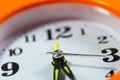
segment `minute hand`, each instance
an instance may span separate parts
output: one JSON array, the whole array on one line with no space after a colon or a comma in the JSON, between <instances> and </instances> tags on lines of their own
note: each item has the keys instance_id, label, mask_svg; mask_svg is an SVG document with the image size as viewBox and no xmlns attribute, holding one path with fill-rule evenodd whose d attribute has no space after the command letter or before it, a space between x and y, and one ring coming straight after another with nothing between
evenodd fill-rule
<instances>
[{"instance_id":1,"label":"minute hand","mask_svg":"<svg viewBox=\"0 0 120 80\"><path fill-rule=\"evenodd\" d=\"M82 58L82 56L95 57L107 57L104 55L100 55L88 54L81 54L69 53L63 53L64 55L69 56L81 56ZM54 52L47 52L47 54L52 54Z\"/></svg>"}]
</instances>

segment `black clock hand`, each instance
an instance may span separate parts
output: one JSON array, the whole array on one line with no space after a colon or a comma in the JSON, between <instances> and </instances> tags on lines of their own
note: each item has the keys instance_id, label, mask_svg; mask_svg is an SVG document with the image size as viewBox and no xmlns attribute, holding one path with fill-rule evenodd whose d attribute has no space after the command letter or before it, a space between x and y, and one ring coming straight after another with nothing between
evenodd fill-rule
<instances>
[{"instance_id":1,"label":"black clock hand","mask_svg":"<svg viewBox=\"0 0 120 80\"><path fill-rule=\"evenodd\" d=\"M75 80L74 76L71 70L67 64L67 60L65 59L63 59L61 63L61 67L64 72L71 80Z\"/></svg>"},{"instance_id":2,"label":"black clock hand","mask_svg":"<svg viewBox=\"0 0 120 80\"><path fill-rule=\"evenodd\" d=\"M55 50L52 52L51 52L53 56L53 60L52 64L54 65L54 80L59 80L60 75L60 71L61 67L62 69L65 73L71 80L75 80L72 72L69 67L68 68L67 62L64 57L63 52L62 50L59 50L59 47L58 42L55 42Z\"/></svg>"},{"instance_id":3,"label":"black clock hand","mask_svg":"<svg viewBox=\"0 0 120 80\"><path fill-rule=\"evenodd\" d=\"M80 54L68 53L63 53L64 55L69 56L82 56L80 57L84 56L97 57L107 57L104 55L100 55L88 54ZM47 52L47 54L53 54L53 52Z\"/></svg>"},{"instance_id":4,"label":"black clock hand","mask_svg":"<svg viewBox=\"0 0 120 80\"><path fill-rule=\"evenodd\" d=\"M54 66L53 75L54 80L59 80L60 74L60 69L61 65L60 67L60 61L58 61L54 59L53 58L52 65Z\"/></svg>"}]
</instances>

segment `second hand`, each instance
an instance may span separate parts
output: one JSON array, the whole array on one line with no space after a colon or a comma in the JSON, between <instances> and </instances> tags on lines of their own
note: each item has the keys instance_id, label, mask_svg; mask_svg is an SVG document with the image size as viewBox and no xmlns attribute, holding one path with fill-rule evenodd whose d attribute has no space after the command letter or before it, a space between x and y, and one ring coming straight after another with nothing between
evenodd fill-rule
<instances>
[{"instance_id":1,"label":"second hand","mask_svg":"<svg viewBox=\"0 0 120 80\"><path fill-rule=\"evenodd\" d=\"M63 53L64 55L69 56L82 56L80 57L84 56L97 57L107 57L104 55L100 55L88 54L80 54L68 53ZM51 52L47 52L47 54L54 54Z\"/></svg>"}]
</instances>

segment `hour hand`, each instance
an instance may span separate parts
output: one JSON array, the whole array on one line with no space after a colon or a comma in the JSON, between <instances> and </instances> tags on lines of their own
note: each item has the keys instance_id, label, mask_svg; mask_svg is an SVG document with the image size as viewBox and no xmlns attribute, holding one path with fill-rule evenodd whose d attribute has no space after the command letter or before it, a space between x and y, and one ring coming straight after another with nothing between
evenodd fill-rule
<instances>
[{"instance_id":1,"label":"hour hand","mask_svg":"<svg viewBox=\"0 0 120 80\"><path fill-rule=\"evenodd\" d=\"M75 78L71 70L67 64L67 62L64 58L64 60L61 64L61 67L62 69L65 73L71 80L75 80Z\"/></svg>"},{"instance_id":2,"label":"hour hand","mask_svg":"<svg viewBox=\"0 0 120 80\"><path fill-rule=\"evenodd\" d=\"M60 76L60 63L58 62L53 61L52 63L54 67L53 73L53 77L54 79L52 80L59 80Z\"/></svg>"}]
</instances>

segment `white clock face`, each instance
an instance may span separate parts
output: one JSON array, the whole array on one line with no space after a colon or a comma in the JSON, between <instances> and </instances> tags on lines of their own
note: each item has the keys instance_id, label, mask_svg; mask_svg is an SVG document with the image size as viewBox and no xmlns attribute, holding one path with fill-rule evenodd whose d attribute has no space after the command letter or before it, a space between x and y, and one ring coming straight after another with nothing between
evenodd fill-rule
<instances>
[{"instance_id":1,"label":"white clock face","mask_svg":"<svg viewBox=\"0 0 120 80\"><path fill-rule=\"evenodd\" d=\"M118 33L110 28L110 27L100 23L88 21L72 20L68 20L70 21L61 21L50 23L51 24L42 25L37 28L33 30L29 30L28 32L21 35L22 36L17 36L17 39L15 39L11 42L7 44L11 44L2 51L1 50L0 69L0 79L3 80L19 80L17 79L26 80L53 80L53 73L54 67L51 62L52 62L52 56L51 54L47 54L47 52L51 52L55 49L54 48L53 44L56 39L59 42L60 48L63 52L73 54L84 54L82 55L76 55L78 56L72 55L64 55L64 56L68 62L69 63L67 63L74 75L76 79L77 80L104 80L106 79L113 74L120 68L120 54L119 50L120 46L120 37ZM71 80L66 76L62 70L60 71L63 73L60 78L60 80ZM9 42L9 37L8 40ZM3 46L5 45L0 45Z\"/></svg>"}]
</instances>

